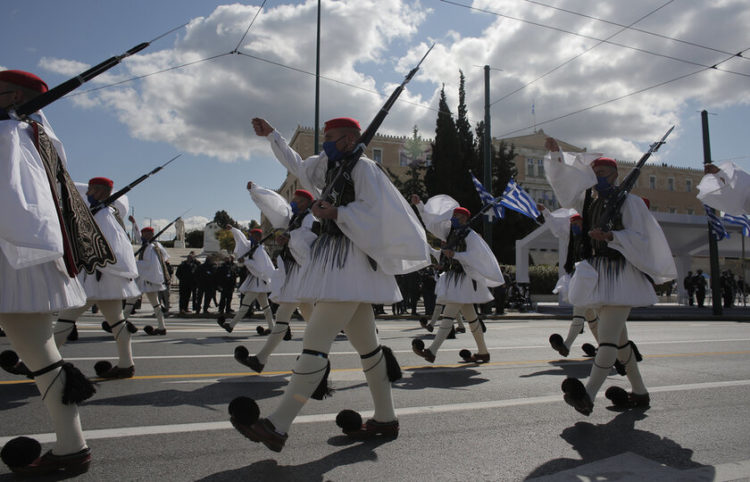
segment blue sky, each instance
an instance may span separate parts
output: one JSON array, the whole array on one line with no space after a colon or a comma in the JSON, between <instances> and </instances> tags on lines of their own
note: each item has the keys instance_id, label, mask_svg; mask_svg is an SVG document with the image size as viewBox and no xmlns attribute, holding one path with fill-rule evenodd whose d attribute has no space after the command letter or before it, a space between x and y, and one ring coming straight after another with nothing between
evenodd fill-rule
<instances>
[{"instance_id":1,"label":"blue sky","mask_svg":"<svg viewBox=\"0 0 750 482\"><path fill-rule=\"evenodd\" d=\"M483 64L492 65L491 91L493 136L532 133L531 104L535 105L536 123L551 136L626 160L634 160L673 123L678 127L653 161L699 168L702 161L700 109L708 109L713 159L731 160L750 171L750 150L747 146L750 93L750 60L724 55L750 47L750 4L743 0L708 2L701 0L598 2L586 0L429 0L405 2L394 0L323 1L321 119L350 114L366 125L395 86L434 41L438 43L380 130L383 134L408 135L416 124L424 137L433 137L438 94L443 84L455 114L459 68L466 75L469 116L473 124L483 118ZM202 224L221 208L240 221L260 218L244 187L248 179L275 189L285 177L264 141L254 136L248 123L252 116L266 117L288 139L297 125L313 126L316 1L268 1L240 45L240 40L263 2L222 3L193 0L42 0L8 3L0 20L0 38L4 47L0 67L34 71L53 86L99 62L183 24L188 24L44 110L66 146L71 174L77 181L107 175L120 187L181 152L183 157L130 192L130 201L141 224L163 225L185 211L188 228ZM243 55L226 55L208 62L204 58L230 52L238 46ZM153 75L158 71L198 61L193 65ZM719 63L718 70L701 67ZM698 72L675 82L670 79ZM640 90L644 92L607 102Z\"/></svg>"}]
</instances>

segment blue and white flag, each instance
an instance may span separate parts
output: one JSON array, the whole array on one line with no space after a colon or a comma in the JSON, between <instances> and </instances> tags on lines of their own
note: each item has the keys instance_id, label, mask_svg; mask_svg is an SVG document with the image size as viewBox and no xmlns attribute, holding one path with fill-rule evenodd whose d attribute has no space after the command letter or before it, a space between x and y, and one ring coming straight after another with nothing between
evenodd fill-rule
<instances>
[{"instance_id":1,"label":"blue and white flag","mask_svg":"<svg viewBox=\"0 0 750 482\"><path fill-rule=\"evenodd\" d=\"M737 216L726 214L723 215L723 220L728 223L741 226L743 236L750 237L750 218L746 215Z\"/></svg>"},{"instance_id":2,"label":"blue and white flag","mask_svg":"<svg viewBox=\"0 0 750 482\"><path fill-rule=\"evenodd\" d=\"M508 183L504 191L500 204L503 206L536 220L541 214L536 207L536 203L522 188L518 186L513 178L511 178Z\"/></svg>"},{"instance_id":3,"label":"blue and white flag","mask_svg":"<svg viewBox=\"0 0 750 482\"><path fill-rule=\"evenodd\" d=\"M729 234L726 230L720 217L716 213L710 206L704 204L704 208L706 213L711 230L716 241L720 241L725 238L729 238Z\"/></svg>"},{"instance_id":4,"label":"blue and white flag","mask_svg":"<svg viewBox=\"0 0 750 482\"><path fill-rule=\"evenodd\" d=\"M498 219L502 219L504 216L504 208L496 203L495 199L483 186L479 180L475 177L473 173L470 173L472 178L473 183L477 191L483 206L492 205L492 209L487 209L484 215L487 216L488 222L493 222Z\"/></svg>"}]
</instances>

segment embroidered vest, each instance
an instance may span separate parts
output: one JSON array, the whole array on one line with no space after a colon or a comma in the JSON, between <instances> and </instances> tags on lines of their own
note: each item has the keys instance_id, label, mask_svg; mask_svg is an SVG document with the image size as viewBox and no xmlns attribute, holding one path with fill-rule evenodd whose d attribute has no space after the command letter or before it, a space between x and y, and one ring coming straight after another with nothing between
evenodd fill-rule
<instances>
[{"instance_id":1,"label":"embroidered vest","mask_svg":"<svg viewBox=\"0 0 750 482\"><path fill-rule=\"evenodd\" d=\"M39 122L32 120L28 120L34 130L34 142L43 162L50 185L63 236L64 258L68 274L73 277L83 269L91 275L99 268L116 263L116 257L93 217L86 202L82 199L64 166L54 146Z\"/></svg>"}]
</instances>

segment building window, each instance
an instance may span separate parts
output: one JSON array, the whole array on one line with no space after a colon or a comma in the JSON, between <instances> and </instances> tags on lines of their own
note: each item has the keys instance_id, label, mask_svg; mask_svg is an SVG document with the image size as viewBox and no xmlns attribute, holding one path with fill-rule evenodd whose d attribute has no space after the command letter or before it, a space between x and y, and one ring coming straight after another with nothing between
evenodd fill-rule
<instances>
[{"instance_id":1,"label":"building window","mask_svg":"<svg viewBox=\"0 0 750 482\"><path fill-rule=\"evenodd\" d=\"M688 179L687 181L686 179L686 191L688 192L692 192L692 180Z\"/></svg>"},{"instance_id":2,"label":"building window","mask_svg":"<svg viewBox=\"0 0 750 482\"><path fill-rule=\"evenodd\" d=\"M656 177L652 175L650 176L649 177L649 187L651 190L655 190L656 188Z\"/></svg>"},{"instance_id":3,"label":"building window","mask_svg":"<svg viewBox=\"0 0 750 482\"><path fill-rule=\"evenodd\" d=\"M675 214L677 213L677 209L675 208L669 208L669 213Z\"/></svg>"},{"instance_id":4,"label":"building window","mask_svg":"<svg viewBox=\"0 0 750 482\"><path fill-rule=\"evenodd\" d=\"M537 173L538 177L544 177L545 175L544 168L543 159L538 159L537 162Z\"/></svg>"},{"instance_id":5,"label":"building window","mask_svg":"<svg viewBox=\"0 0 750 482\"><path fill-rule=\"evenodd\" d=\"M687 214L689 215L693 215L694 214L694 210L692 208L688 208L687 210Z\"/></svg>"},{"instance_id":6,"label":"building window","mask_svg":"<svg viewBox=\"0 0 750 482\"><path fill-rule=\"evenodd\" d=\"M528 159L527 162L527 171L526 173L527 177L535 177L534 174L534 160L532 159Z\"/></svg>"},{"instance_id":7,"label":"building window","mask_svg":"<svg viewBox=\"0 0 750 482\"><path fill-rule=\"evenodd\" d=\"M402 151L401 150L399 157L399 165L403 167L404 166L408 166L409 164L409 157L406 152Z\"/></svg>"},{"instance_id":8,"label":"building window","mask_svg":"<svg viewBox=\"0 0 750 482\"><path fill-rule=\"evenodd\" d=\"M374 149L373 150L373 159L376 163L381 164L382 164L382 149L376 148Z\"/></svg>"},{"instance_id":9,"label":"building window","mask_svg":"<svg viewBox=\"0 0 750 482\"><path fill-rule=\"evenodd\" d=\"M667 181L667 187L669 191L674 191L674 178L668 178Z\"/></svg>"}]
</instances>

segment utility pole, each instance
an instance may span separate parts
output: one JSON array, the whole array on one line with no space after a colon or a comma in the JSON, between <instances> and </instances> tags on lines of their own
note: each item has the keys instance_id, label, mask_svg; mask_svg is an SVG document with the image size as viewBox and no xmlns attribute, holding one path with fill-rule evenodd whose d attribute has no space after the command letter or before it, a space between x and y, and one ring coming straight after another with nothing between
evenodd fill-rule
<instances>
[{"instance_id":1,"label":"utility pole","mask_svg":"<svg viewBox=\"0 0 750 482\"><path fill-rule=\"evenodd\" d=\"M484 68L485 90L485 109L484 126L483 149L484 158L483 161L483 185L488 192L492 193L492 151L490 107L490 66L485 64ZM483 217L483 226L484 238L491 250L492 247L492 223L488 221L487 217Z\"/></svg>"},{"instance_id":2,"label":"utility pole","mask_svg":"<svg viewBox=\"0 0 750 482\"><path fill-rule=\"evenodd\" d=\"M712 297L712 306L714 315L722 315L721 284L717 241L710 223L708 221L708 233L711 281L710 285ZM704 165L712 163L710 147L708 121L708 112L702 109L701 114L703 143ZM715 213L714 208L710 208Z\"/></svg>"},{"instance_id":3,"label":"utility pole","mask_svg":"<svg viewBox=\"0 0 750 482\"><path fill-rule=\"evenodd\" d=\"M315 103L314 126L314 143L313 150L316 155L319 153L319 94L320 74L319 76L320 68L320 44L321 12L321 0L318 0L317 17L316 57L316 65L315 88Z\"/></svg>"}]
</instances>

